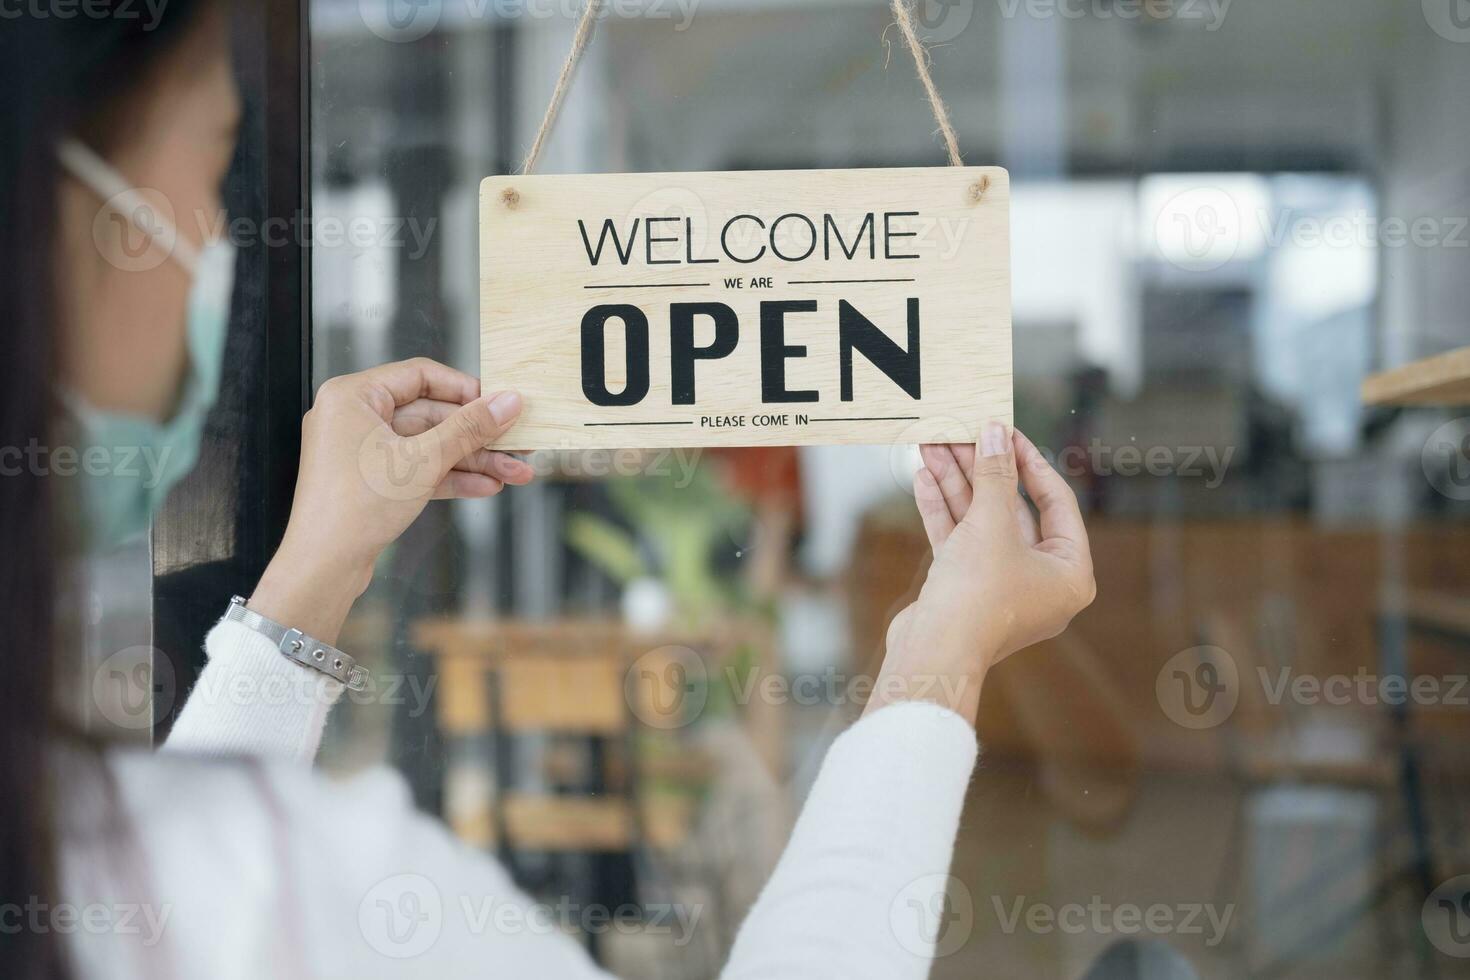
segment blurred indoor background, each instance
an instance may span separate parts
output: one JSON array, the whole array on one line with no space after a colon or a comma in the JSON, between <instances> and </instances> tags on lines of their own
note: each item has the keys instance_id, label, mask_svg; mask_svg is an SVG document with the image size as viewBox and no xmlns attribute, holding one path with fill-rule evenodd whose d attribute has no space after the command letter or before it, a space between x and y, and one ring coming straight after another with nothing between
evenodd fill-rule
<instances>
[{"instance_id":1,"label":"blurred indoor background","mask_svg":"<svg viewBox=\"0 0 1470 980\"><path fill-rule=\"evenodd\" d=\"M923 30L968 163L1007 166L1011 179L1016 421L1062 465L1088 512L1100 594L1064 637L1010 660L992 675L981 710L982 761L966 811L946 910L909 909L939 930L937 977L1076 977L1115 940L1154 937L1174 948L1204 977L1470 976L1470 847L1462 833L1470 800L1470 410L1366 403L1359 388L1369 374L1470 344L1470 10L1462 0L918 0ZM617 929L563 914L602 961L631 977L711 978L780 848L825 747L859 709L853 683L880 662L885 624L920 582L928 550L907 489L918 458L911 446L536 455L537 483L488 500L433 507L388 557L340 643L384 678L380 690L335 713L322 764L340 773L387 761L406 773L421 805L509 863L528 891L571 909L633 910ZM479 373L477 183L519 166L569 46L577 6L568 0L315 0L308 5L311 214L359 222L363 236L315 243L310 258L313 380L420 353ZM539 172L574 173L943 165L943 147L885 0L623 0L601 19ZM122 587L102 605L128 610Z\"/></svg>"}]
</instances>

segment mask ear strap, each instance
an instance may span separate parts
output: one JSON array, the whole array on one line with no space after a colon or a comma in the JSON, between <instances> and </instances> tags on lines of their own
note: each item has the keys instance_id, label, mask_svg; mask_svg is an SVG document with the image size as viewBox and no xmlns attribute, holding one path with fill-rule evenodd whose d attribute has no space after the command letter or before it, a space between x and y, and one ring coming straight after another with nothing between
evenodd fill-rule
<instances>
[{"instance_id":1,"label":"mask ear strap","mask_svg":"<svg viewBox=\"0 0 1470 980\"><path fill-rule=\"evenodd\" d=\"M120 214L157 247L163 249L193 277L199 263L199 253L195 246L181 235L173 223L160 215L118 171L89 148L75 139L67 138L59 144L56 151L58 159L64 169L100 196L105 206ZM152 214L172 235L172 241L160 240L156 229L143 225L144 214Z\"/></svg>"}]
</instances>

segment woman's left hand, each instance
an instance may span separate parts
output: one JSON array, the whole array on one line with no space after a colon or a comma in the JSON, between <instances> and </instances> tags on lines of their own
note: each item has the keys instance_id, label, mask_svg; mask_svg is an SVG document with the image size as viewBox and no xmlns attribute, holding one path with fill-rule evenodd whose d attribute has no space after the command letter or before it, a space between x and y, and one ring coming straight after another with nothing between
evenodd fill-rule
<instances>
[{"instance_id":1,"label":"woman's left hand","mask_svg":"<svg viewBox=\"0 0 1470 980\"><path fill-rule=\"evenodd\" d=\"M897 700L929 700L944 704L974 723L983 679L991 667L1014 652L1059 634L1095 597L1096 587L1086 529L1073 491L1030 440L998 423L987 423L978 446L944 445L922 447L924 466L915 476L915 500L935 556L917 600L896 616L888 632L886 655L867 711ZM1038 510L1036 514L1017 492L1022 485Z\"/></svg>"},{"instance_id":2,"label":"woman's left hand","mask_svg":"<svg viewBox=\"0 0 1470 980\"><path fill-rule=\"evenodd\" d=\"M303 418L301 460L291 515L283 541L249 603L250 609L332 644L353 601L366 589L379 554L410 526L431 499L490 497L509 485L528 484L535 474L529 464L485 447L509 429L521 412L521 397L511 390L481 397L479 380L426 358L415 358L328 380L319 388L313 407Z\"/></svg>"}]
</instances>

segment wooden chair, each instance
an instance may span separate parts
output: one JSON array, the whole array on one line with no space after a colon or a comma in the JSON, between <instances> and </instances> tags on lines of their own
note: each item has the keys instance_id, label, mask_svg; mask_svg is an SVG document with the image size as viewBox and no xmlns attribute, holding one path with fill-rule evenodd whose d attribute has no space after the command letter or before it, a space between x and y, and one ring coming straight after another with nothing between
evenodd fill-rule
<instances>
[{"instance_id":1,"label":"wooden chair","mask_svg":"<svg viewBox=\"0 0 1470 980\"><path fill-rule=\"evenodd\" d=\"M490 737L494 777L479 803L465 800L452 783L446 784L447 818L463 840L505 851L632 852L643 846L670 849L685 837L693 817L690 798L644 792L646 780L691 785L709 777L709 763L690 748L646 759L640 739L662 731L677 734L690 719L682 716L695 702L691 669L712 673L747 642L769 650L769 632L752 623L727 623L699 633L673 630L655 635L641 634L614 620L563 620L546 622L430 620L415 625L415 644L433 654L438 665L437 719L451 749L446 781L455 779L454 745ZM589 741L594 759L591 783L579 793L520 789L513 781L515 739L551 736L542 774L561 784L579 764L564 749L566 736ZM764 716L750 725L763 758L777 765L781 751L780 726Z\"/></svg>"},{"instance_id":2,"label":"wooden chair","mask_svg":"<svg viewBox=\"0 0 1470 980\"><path fill-rule=\"evenodd\" d=\"M1239 788L1217 886L1218 903L1238 902L1244 882L1252 803L1266 793L1286 787L1326 789L1371 796L1380 807L1392 802L1397 785L1400 746L1381 713L1368 706L1296 704L1288 695L1275 704L1268 701L1261 676L1279 679L1298 670L1295 655L1301 628L1294 607L1282 596L1269 596L1242 616L1217 612L1200 623L1199 641L1228 650L1239 672L1240 701L1223 730L1228 772ZM1323 854L1313 847L1295 850L1291 866L1277 869L1293 879L1271 909L1246 907L1237 915L1238 935L1249 939L1284 914L1310 907L1318 917L1289 944L1271 950L1268 961L1252 966L1256 975L1275 976L1297 968L1302 960L1372 916L1386 936L1390 931L1388 899L1410 871L1383 861L1387 836L1381 830ZM1368 865L1366 893L1357 895L1352 876Z\"/></svg>"}]
</instances>

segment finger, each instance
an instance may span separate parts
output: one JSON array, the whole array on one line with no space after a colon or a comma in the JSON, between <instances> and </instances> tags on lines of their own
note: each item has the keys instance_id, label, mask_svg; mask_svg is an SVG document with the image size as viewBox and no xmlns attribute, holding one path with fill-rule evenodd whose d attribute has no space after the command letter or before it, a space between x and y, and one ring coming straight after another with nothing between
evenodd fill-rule
<instances>
[{"instance_id":1,"label":"finger","mask_svg":"<svg viewBox=\"0 0 1470 980\"><path fill-rule=\"evenodd\" d=\"M982 426L980 441L977 447L971 481L974 503L967 517L985 521L999 520L1003 515L1006 520L1013 520L1012 513L1013 501L1017 493L1017 469L1012 440L1007 426L997 421L989 421Z\"/></svg>"},{"instance_id":2,"label":"finger","mask_svg":"<svg viewBox=\"0 0 1470 980\"><path fill-rule=\"evenodd\" d=\"M968 480L974 469L975 453L975 445L971 443L953 443L947 445L954 455L957 462Z\"/></svg>"},{"instance_id":3,"label":"finger","mask_svg":"<svg viewBox=\"0 0 1470 980\"><path fill-rule=\"evenodd\" d=\"M465 456L453 469L469 473L480 473L497 479L506 484L519 486L529 483L534 479L535 471L530 465L505 453L484 449L479 449Z\"/></svg>"},{"instance_id":4,"label":"finger","mask_svg":"<svg viewBox=\"0 0 1470 980\"><path fill-rule=\"evenodd\" d=\"M412 437L423 433L445 421L462 407L459 403L428 398L421 398L396 408L392 418L392 428L400 436Z\"/></svg>"},{"instance_id":5,"label":"finger","mask_svg":"<svg viewBox=\"0 0 1470 980\"><path fill-rule=\"evenodd\" d=\"M479 473L472 473L455 470L447 474L436 486L433 493L433 499L478 499L494 496L503 489L504 484L496 478Z\"/></svg>"},{"instance_id":6,"label":"finger","mask_svg":"<svg viewBox=\"0 0 1470 980\"><path fill-rule=\"evenodd\" d=\"M441 477L459 465L463 459L497 439L512 425L521 412L522 400L516 392L505 391L486 398L479 398L460 408L444 421L428 431L414 438L424 458L437 460Z\"/></svg>"},{"instance_id":7,"label":"finger","mask_svg":"<svg viewBox=\"0 0 1470 980\"><path fill-rule=\"evenodd\" d=\"M1029 547L1034 547L1040 543L1041 536L1036 517L1028 501L1018 494L1014 504L1018 528L1023 542Z\"/></svg>"},{"instance_id":8,"label":"finger","mask_svg":"<svg viewBox=\"0 0 1470 980\"><path fill-rule=\"evenodd\" d=\"M946 541L955 527L955 522L941 490L932 473L925 466L915 474L914 493L916 502L924 527L932 548L936 549Z\"/></svg>"},{"instance_id":9,"label":"finger","mask_svg":"<svg viewBox=\"0 0 1470 980\"><path fill-rule=\"evenodd\" d=\"M1014 443L1025 489L1038 510L1039 528L1044 541L1057 540L1071 544L1081 556L1090 556L1087 533L1074 492L1029 439L1017 430Z\"/></svg>"},{"instance_id":10,"label":"finger","mask_svg":"<svg viewBox=\"0 0 1470 980\"><path fill-rule=\"evenodd\" d=\"M402 406L421 398L428 398L465 405L480 395L480 381L472 376L427 358L417 357L368 369L358 374L363 380L380 385L392 395L395 405Z\"/></svg>"},{"instance_id":11,"label":"finger","mask_svg":"<svg viewBox=\"0 0 1470 980\"><path fill-rule=\"evenodd\" d=\"M935 479L951 516L955 522L962 520L970 508L972 493L969 478L958 462L955 455L946 444L921 446L921 455L926 467Z\"/></svg>"}]
</instances>

